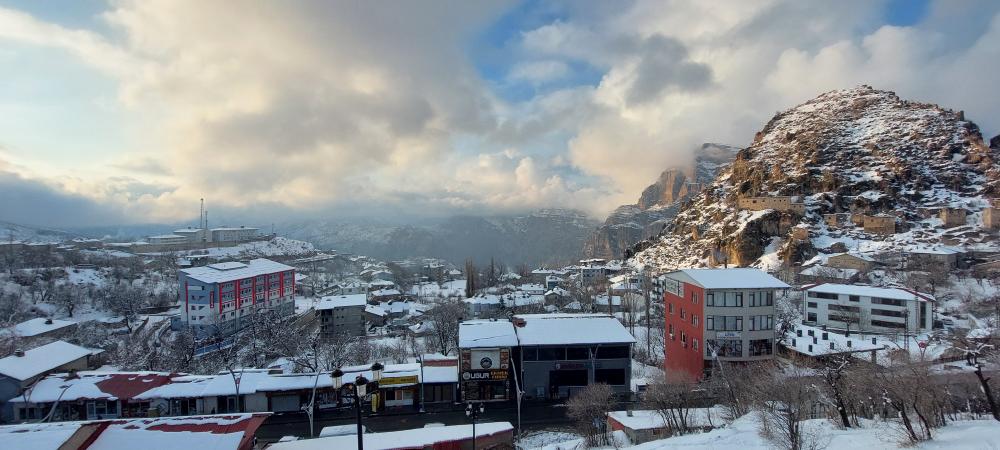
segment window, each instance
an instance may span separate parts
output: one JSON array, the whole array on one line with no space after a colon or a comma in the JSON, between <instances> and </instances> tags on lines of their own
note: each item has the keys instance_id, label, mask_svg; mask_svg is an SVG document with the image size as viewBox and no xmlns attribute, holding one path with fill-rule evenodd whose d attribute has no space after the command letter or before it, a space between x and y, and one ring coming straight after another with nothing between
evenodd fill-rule
<instances>
[{"instance_id":1,"label":"window","mask_svg":"<svg viewBox=\"0 0 1000 450\"><path fill-rule=\"evenodd\" d=\"M673 305L672 303L667 303L668 311L668 313L672 315L674 314L674 310Z\"/></svg>"},{"instance_id":2,"label":"window","mask_svg":"<svg viewBox=\"0 0 1000 450\"><path fill-rule=\"evenodd\" d=\"M596 369L594 372L594 379L595 383L605 383L609 385L618 386L624 385L626 381L626 374L625 369Z\"/></svg>"},{"instance_id":3,"label":"window","mask_svg":"<svg viewBox=\"0 0 1000 450\"><path fill-rule=\"evenodd\" d=\"M773 292L750 292L750 307L765 306L773 306Z\"/></svg>"},{"instance_id":4,"label":"window","mask_svg":"<svg viewBox=\"0 0 1000 450\"><path fill-rule=\"evenodd\" d=\"M860 308L856 306L839 305L835 304L828 304L828 310L834 311L838 311L851 312L856 313L860 311Z\"/></svg>"},{"instance_id":5,"label":"window","mask_svg":"<svg viewBox=\"0 0 1000 450\"><path fill-rule=\"evenodd\" d=\"M555 386L588 386L588 370L583 370L556 370L549 372L550 376L550 385Z\"/></svg>"},{"instance_id":6,"label":"window","mask_svg":"<svg viewBox=\"0 0 1000 450\"><path fill-rule=\"evenodd\" d=\"M749 356L760 356L771 355L773 351L773 339L761 339L757 340L749 340Z\"/></svg>"},{"instance_id":7,"label":"window","mask_svg":"<svg viewBox=\"0 0 1000 450\"><path fill-rule=\"evenodd\" d=\"M699 348L699 343L698 339L692 339L692 345L694 350L698 350Z\"/></svg>"},{"instance_id":8,"label":"window","mask_svg":"<svg viewBox=\"0 0 1000 450\"><path fill-rule=\"evenodd\" d=\"M817 320L817 314L814 312L811 312L807 313L807 321L810 322L816 322Z\"/></svg>"},{"instance_id":9,"label":"window","mask_svg":"<svg viewBox=\"0 0 1000 450\"><path fill-rule=\"evenodd\" d=\"M873 308L871 310L871 314L874 315L893 317L900 317L898 318L906 317L906 311L889 310Z\"/></svg>"},{"instance_id":10,"label":"window","mask_svg":"<svg viewBox=\"0 0 1000 450\"><path fill-rule=\"evenodd\" d=\"M724 292L722 301L714 306L731 307L743 307L743 297L741 291L740 293L729 291L731 292Z\"/></svg>"},{"instance_id":11,"label":"window","mask_svg":"<svg viewBox=\"0 0 1000 450\"><path fill-rule=\"evenodd\" d=\"M697 304L698 303L697 294L696 292L691 292L691 299L693 304Z\"/></svg>"},{"instance_id":12,"label":"window","mask_svg":"<svg viewBox=\"0 0 1000 450\"><path fill-rule=\"evenodd\" d=\"M812 298L830 299L837 300L839 295L830 293L818 292L809 291L808 296Z\"/></svg>"},{"instance_id":13,"label":"window","mask_svg":"<svg viewBox=\"0 0 1000 450\"><path fill-rule=\"evenodd\" d=\"M876 298L872 298L872 303L877 304L895 306L904 306L905 302L902 300L896 299Z\"/></svg>"},{"instance_id":14,"label":"window","mask_svg":"<svg viewBox=\"0 0 1000 450\"><path fill-rule=\"evenodd\" d=\"M719 357L742 357L742 340L736 339L721 339L715 340L711 339L706 341L707 344L706 349L711 357L713 349Z\"/></svg>"},{"instance_id":15,"label":"window","mask_svg":"<svg viewBox=\"0 0 1000 450\"><path fill-rule=\"evenodd\" d=\"M569 360L586 360L590 359L590 352L588 347L570 347L566 349L567 354L566 359Z\"/></svg>"},{"instance_id":16,"label":"window","mask_svg":"<svg viewBox=\"0 0 1000 450\"><path fill-rule=\"evenodd\" d=\"M872 319L871 324L872 326L888 328L894 328L905 329L907 324L902 323L892 322Z\"/></svg>"},{"instance_id":17,"label":"window","mask_svg":"<svg viewBox=\"0 0 1000 450\"><path fill-rule=\"evenodd\" d=\"M710 292L706 294L706 306L714 306L714 293Z\"/></svg>"},{"instance_id":18,"label":"window","mask_svg":"<svg viewBox=\"0 0 1000 450\"><path fill-rule=\"evenodd\" d=\"M687 343L687 338L686 333L682 331L681 334L681 342L683 343Z\"/></svg>"},{"instance_id":19,"label":"window","mask_svg":"<svg viewBox=\"0 0 1000 450\"><path fill-rule=\"evenodd\" d=\"M693 326L698 326L699 324L698 315L692 315L692 322L691 322Z\"/></svg>"},{"instance_id":20,"label":"window","mask_svg":"<svg viewBox=\"0 0 1000 450\"><path fill-rule=\"evenodd\" d=\"M628 346L602 346L597 348L597 359L621 359L630 357L629 348Z\"/></svg>"},{"instance_id":21,"label":"window","mask_svg":"<svg viewBox=\"0 0 1000 450\"><path fill-rule=\"evenodd\" d=\"M717 331L743 331L743 316L710 316L706 318L706 329Z\"/></svg>"},{"instance_id":22,"label":"window","mask_svg":"<svg viewBox=\"0 0 1000 450\"><path fill-rule=\"evenodd\" d=\"M817 309L818 307L818 306L817 302L807 302L807 308Z\"/></svg>"},{"instance_id":23,"label":"window","mask_svg":"<svg viewBox=\"0 0 1000 450\"><path fill-rule=\"evenodd\" d=\"M533 348L524 348L522 353L524 361L537 361L538 359L537 349L532 347Z\"/></svg>"},{"instance_id":24,"label":"window","mask_svg":"<svg viewBox=\"0 0 1000 450\"><path fill-rule=\"evenodd\" d=\"M765 330L774 330L773 320L773 316L767 315L759 315L755 316L750 316L750 331Z\"/></svg>"},{"instance_id":25,"label":"window","mask_svg":"<svg viewBox=\"0 0 1000 450\"><path fill-rule=\"evenodd\" d=\"M849 295L849 301L854 302L859 302L860 300L860 296L856 295Z\"/></svg>"},{"instance_id":26,"label":"window","mask_svg":"<svg viewBox=\"0 0 1000 450\"><path fill-rule=\"evenodd\" d=\"M538 360L542 361L561 360L565 359L565 355L564 348L549 348L543 347L538 349Z\"/></svg>"},{"instance_id":27,"label":"window","mask_svg":"<svg viewBox=\"0 0 1000 450\"><path fill-rule=\"evenodd\" d=\"M680 319L684 320L686 317L685 312L683 308L680 308L680 315L679 313Z\"/></svg>"}]
</instances>

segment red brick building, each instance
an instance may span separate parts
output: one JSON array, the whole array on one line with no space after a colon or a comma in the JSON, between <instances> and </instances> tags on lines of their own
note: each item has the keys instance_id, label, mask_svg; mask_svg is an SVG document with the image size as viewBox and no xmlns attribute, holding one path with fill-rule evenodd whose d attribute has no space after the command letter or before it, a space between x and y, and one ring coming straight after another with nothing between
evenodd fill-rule
<instances>
[{"instance_id":1,"label":"red brick building","mask_svg":"<svg viewBox=\"0 0 1000 450\"><path fill-rule=\"evenodd\" d=\"M748 268L727 269L688 269L662 274L660 282L663 286L665 307L665 368L668 373L681 373L692 379L700 379L715 361L750 361L773 358L774 349L774 297L777 290L790 288L787 284L758 269Z\"/></svg>"}]
</instances>

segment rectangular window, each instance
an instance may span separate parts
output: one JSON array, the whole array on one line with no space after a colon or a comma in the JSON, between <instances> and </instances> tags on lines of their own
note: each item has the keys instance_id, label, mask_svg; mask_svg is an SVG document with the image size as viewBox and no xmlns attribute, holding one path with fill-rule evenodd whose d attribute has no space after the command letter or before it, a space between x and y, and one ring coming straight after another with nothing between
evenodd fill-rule
<instances>
[{"instance_id":1,"label":"rectangular window","mask_svg":"<svg viewBox=\"0 0 1000 450\"><path fill-rule=\"evenodd\" d=\"M696 315L692 315L692 325L694 326L698 326L699 324L698 316Z\"/></svg>"},{"instance_id":2,"label":"rectangular window","mask_svg":"<svg viewBox=\"0 0 1000 450\"><path fill-rule=\"evenodd\" d=\"M602 346L597 348L597 359L624 359L629 358L629 346Z\"/></svg>"},{"instance_id":3,"label":"rectangular window","mask_svg":"<svg viewBox=\"0 0 1000 450\"><path fill-rule=\"evenodd\" d=\"M669 314L672 315L674 314L674 310L673 305L672 303L667 303L668 311Z\"/></svg>"},{"instance_id":4,"label":"rectangular window","mask_svg":"<svg viewBox=\"0 0 1000 450\"><path fill-rule=\"evenodd\" d=\"M524 348L523 353L523 359L526 361L537 361L538 359L537 349L532 347L533 348Z\"/></svg>"},{"instance_id":5,"label":"rectangular window","mask_svg":"<svg viewBox=\"0 0 1000 450\"><path fill-rule=\"evenodd\" d=\"M625 369L597 369L594 371L595 383L603 383L614 386L620 386L625 385L626 379L626 374Z\"/></svg>"},{"instance_id":6,"label":"rectangular window","mask_svg":"<svg viewBox=\"0 0 1000 450\"><path fill-rule=\"evenodd\" d=\"M566 351L567 354L566 359L569 360L586 360L590 359L590 353L588 347L569 347Z\"/></svg>"},{"instance_id":7,"label":"rectangular window","mask_svg":"<svg viewBox=\"0 0 1000 450\"><path fill-rule=\"evenodd\" d=\"M742 340L736 339L721 339L713 340L711 339L706 341L706 349L709 353L710 356L714 350L719 357L742 357Z\"/></svg>"},{"instance_id":8,"label":"rectangular window","mask_svg":"<svg viewBox=\"0 0 1000 450\"><path fill-rule=\"evenodd\" d=\"M849 301L854 302L859 302L860 300L860 296L856 295L850 295L849 297Z\"/></svg>"},{"instance_id":9,"label":"rectangular window","mask_svg":"<svg viewBox=\"0 0 1000 450\"><path fill-rule=\"evenodd\" d=\"M874 315L884 316L891 317L900 317L898 318L906 317L906 311L890 310L881 309L875 308L871 308L871 314Z\"/></svg>"},{"instance_id":10,"label":"rectangular window","mask_svg":"<svg viewBox=\"0 0 1000 450\"><path fill-rule=\"evenodd\" d=\"M807 321L810 322L816 322L817 320L817 314L814 312L811 312L807 313Z\"/></svg>"},{"instance_id":11,"label":"rectangular window","mask_svg":"<svg viewBox=\"0 0 1000 450\"><path fill-rule=\"evenodd\" d=\"M831 293L817 292L809 291L808 296L812 298L830 299L837 300L839 295Z\"/></svg>"},{"instance_id":12,"label":"rectangular window","mask_svg":"<svg viewBox=\"0 0 1000 450\"><path fill-rule=\"evenodd\" d=\"M818 305L817 302L807 302L807 308L816 309L818 309Z\"/></svg>"},{"instance_id":13,"label":"rectangular window","mask_svg":"<svg viewBox=\"0 0 1000 450\"><path fill-rule=\"evenodd\" d=\"M706 294L706 306L714 306L714 293L710 292Z\"/></svg>"},{"instance_id":14,"label":"rectangular window","mask_svg":"<svg viewBox=\"0 0 1000 450\"><path fill-rule=\"evenodd\" d=\"M753 291L751 291L749 297L750 295L750 305L753 306L758 306L757 292Z\"/></svg>"},{"instance_id":15,"label":"rectangular window","mask_svg":"<svg viewBox=\"0 0 1000 450\"><path fill-rule=\"evenodd\" d=\"M714 316L707 316L706 319L706 330L714 330Z\"/></svg>"},{"instance_id":16,"label":"rectangular window","mask_svg":"<svg viewBox=\"0 0 1000 450\"><path fill-rule=\"evenodd\" d=\"M760 339L758 340L749 340L749 349L750 353L749 356L762 356L771 355L773 351L773 339Z\"/></svg>"},{"instance_id":17,"label":"rectangular window","mask_svg":"<svg viewBox=\"0 0 1000 450\"><path fill-rule=\"evenodd\" d=\"M902 300L896 299L876 298L872 298L872 303L877 304L895 306L904 306L906 301Z\"/></svg>"},{"instance_id":18,"label":"rectangular window","mask_svg":"<svg viewBox=\"0 0 1000 450\"><path fill-rule=\"evenodd\" d=\"M895 328L902 329L906 328L906 324L902 323L893 322L878 320L871 320L871 325L873 326L889 328Z\"/></svg>"},{"instance_id":19,"label":"rectangular window","mask_svg":"<svg viewBox=\"0 0 1000 450\"><path fill-rule=\"evenodd\" d=\"M560 347L558 348L553 348L543 347L538 349L538 360L542 361L563 360L565 359L565 349Z\"/></svg>"},{"instance_id":20,"label":"rectangular window","mask_svg":"<svg viewBox=\"0 0 1000 450\"><path fill-rule=\"evenodd\" d=\"M692 346L694 350L698 350L699 348L699 343L698 339L692 339Z\"/></svg>"}]
</instances>

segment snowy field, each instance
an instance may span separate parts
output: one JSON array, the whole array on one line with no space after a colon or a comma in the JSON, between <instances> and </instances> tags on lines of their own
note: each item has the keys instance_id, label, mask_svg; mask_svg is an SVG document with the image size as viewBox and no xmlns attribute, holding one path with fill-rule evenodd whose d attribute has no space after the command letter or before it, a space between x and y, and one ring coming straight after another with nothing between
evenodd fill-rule
<instances>
[{"instance_id":1,"label":"snowy field","mask_svg":"<svg viewBox=\"0 0 1000 450\"><path fill-rule=\"evenodd\" d=\"M840 429L827 420L817 419L803 422L803 428L816 433L819 437L820 448L831 450L855 450L907 448L920 449L981 450L1000 448L1000 423L990 420L973 420L952 422L947 426L937 430L934 439L912 446L901 444L900 435L889 426L875 422L866 422L866 428L854 429ZM759 421L751 414L738 419L728 426L708 432L675 437L634 445L624 445L617 447L595 447L600 448L626 448L636 450L697 449L712 450L771 450L777 448L775 444L762 437L758 431ZM570 433L552 432L543 432L528 435L516 445L521 450L573 450L587 448L581 438Z\"/></svg>"}]
</instances>

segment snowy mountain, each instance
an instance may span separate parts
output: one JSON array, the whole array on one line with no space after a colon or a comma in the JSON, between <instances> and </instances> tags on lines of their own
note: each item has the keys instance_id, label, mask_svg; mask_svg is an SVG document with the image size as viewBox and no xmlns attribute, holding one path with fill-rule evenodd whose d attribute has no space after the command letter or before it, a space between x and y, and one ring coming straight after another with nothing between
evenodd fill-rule
<instances>
[{"instance_id":1,"label":"snowy mountain","mask_svg":"<svg viewBox=\"0 0 1000 450\"><path fill-rule=\"evenodd\" d=\"M0 240L5 241L12 239L19 242L27 242L50 243L60 242L74 238L81 237L81 235L73 232L45 228L8 222L0 221Z\"/></svg>"},{"instance_id":2,"label":"snowy mountain","mask_svg":"<svg viewBox=\"0 0 1000 450\"><path fill-rule=\"evenodd\" d=\"M946 247L969 250L996 250L1000 244L982 225L987 200L1000 195L1000 145L987 146L977 126L964 118L964 114L934 105L903 100L891 92L861 86L851 89L829 92L775 116L755 137L751 146L739 152L734 162L678 213L671 226L657 237L641 242L629 251L633 264L665 268L708 266L726 260L731 264L774 268L785 262L796 264L814 256L848 250L875 253L888 250ZM790 195L789 208L739 208L739 199L753 197L777 200ZM947 228L939 216L941 208L954 208L961 219ZM867 221L895 228L887 232L866 225Z\"/></svg>"},{"instance_id":3,"label":"snowy mountain","mask_svg":"<svg viewBox=\"0 0 1000 450\"><path fill-rule=\"evenodd\" d=\"M388 259L395 259L419 256L441 258L460 265L467 257L483 263L491 258L510 264L528 263L532 265L563 263L580 259L583 241L597 223L579 211L559 209L545 209L522 215L500 216L453 216L442 220L415 224L394 224L372 221L308 221L282 225L282 232L287 236L312 242L318 247Z\"/></svg>"},{"instance_id":4,"label":"snowy mountain","mask_svg":"<svg viewBox=\"0 0 1000 450\"><path fill-rule=\"evenodd\" d=\"M640 241L654 236L663 230L676 214L682 202L699 191L714 179L718 172L734 159L738 148L720 144L705 143L694 152L693 163L685 167L677 167L664 170L656 181L642 192L636 204L623 205L615 209L601 226L591 234L584 245L584 254L588 257L595 257L607 259L620 259L627 248Z\"/></svg>"}]
</instances>

